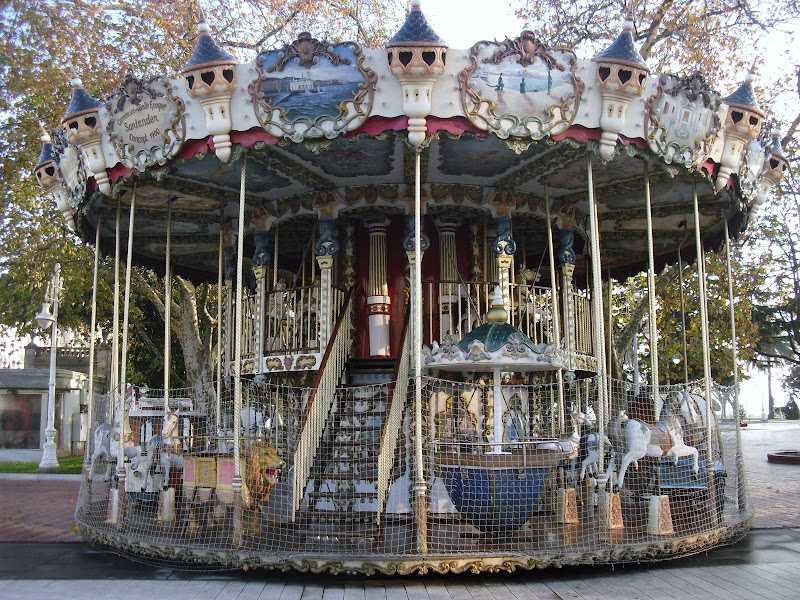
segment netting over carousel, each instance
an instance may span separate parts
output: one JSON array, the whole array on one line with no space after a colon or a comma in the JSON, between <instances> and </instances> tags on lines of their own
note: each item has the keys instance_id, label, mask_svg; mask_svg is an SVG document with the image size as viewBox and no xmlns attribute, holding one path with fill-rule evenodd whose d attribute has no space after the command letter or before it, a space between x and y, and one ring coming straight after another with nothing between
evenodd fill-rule
<instances>
[{"instance_id":1,"label":"netting over carousel","mask_svg":"<svg viewBox=\"0 0 800 600\"><path fill-rule=\"evenodd\" d=\"M719 413L736 395L705 380L678 388L659 389L656 359L649 388L610 379L606 362L601 273L615 277L658 268L681 252L688 259L727 244L729 229L739 232L787 167L779 146L760 130L764 116L754 100L750 79L725 99L699 76L652 75L635 48L627 19L616 41L590 61L540 43L530 31L501 42L479 42L466 51L447 48L414 2L405 24L383 50L322 42L305 35L281 50L262 52L254 63L241 64L217 46L204 22L194 54L179 77L133 78L102 102L91 97L76 78L67 116L46 142L36 173L77 233L117 259L113 392L91 405L92 436L76 517L82 536L94 543L149 561L199 568L266 567L369 572L477 571L677 557L733 541L746 532L752 515L741 467L737 422ZM198 282L220 280L218 366L198 388L153 390L127 387L125 369L129 269L132 262L164 273L169 296L173 273Z\"/></svg>"}]
</instances>

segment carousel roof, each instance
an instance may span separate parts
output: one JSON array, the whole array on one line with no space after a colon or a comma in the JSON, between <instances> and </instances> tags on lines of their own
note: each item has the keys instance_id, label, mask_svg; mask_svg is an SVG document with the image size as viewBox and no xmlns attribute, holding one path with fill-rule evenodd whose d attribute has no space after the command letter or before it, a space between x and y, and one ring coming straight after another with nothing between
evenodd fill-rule
<instances>
[{"instance_id":1,"label":"carousel roof","mask_svg":"<svg viewBox=\"0 0 800 600\"><path fill-rule=\"evenodd\" d=\"M210 29L204 19L199 25L198 29L200 34L193 52L183 71L205 65L222 63L231 64L239 61L231 54L219 47L210 33Z\"/></svg>"},{"instance_id":2,"label":"carousel roof","mask_svg":"<svg viewBox=\"0 0 800 600\"><path fill-rule=\"evenodd\" d=\"M175 272L199 281L216 279L220 228L238 216L241 165L246 163L246 254L252 256L254 230L280 231L281 254L300 258L322 212L355 222L378 213L401 221L413 196L415 150L407 133L420 108L407 106L404 85L390 69L387 57L392 48L365 49L353 43L329 43L305 35L279 50L262 52L254 62L235 65L236 77L225 92L192 97L182 77L143 81L131 76L100 105L80 87L75 89L68 113L94 106L102 125L101 158L111 183L111 197L100 192L91 170L67 140L53 149L69 207L61 207L83 238L91 241L98 226L104 249L113 248L117 197L125 208L136 193L135 261L158 268L163 264L167 207L172 211L172 254ZM721 237L725 214L734 233L744 226L762 174L748 171L757 161L741 158L726 186L715 192L714 182L727 139L723 124L728 104L699 76L649 75L644 95L629 98L627 117L612 134L617 139L612 158L605 160L598 155L604 99L595 82L600 56L632 60L633 39L626 31L596 59L582 60L569 49L550 49L525 30L518 38L478 44L467 50L448 49L444 71L432 78L424 120L427 136L421 151L422 200L429 217L452 213L482 221L490 230L497 215L509 214L518 243L517 255L527 264L541 264L547 243L547 197L553 216L568 213L575 233L576 277L587 271L588 164L591 159L600 227L603 266L619 276L639 270L648 261L644 174L649 174L656 261L673 261L693 222L693 186L700 199L700 224L706 247L713 247ZM416 5L390 44L441 48L442 43ZM201 35L189 66L226 56L207 32ZM206 107L213 106L229 121L208 121ZM227 143L233 154L218 152Z\"/></svg>"},{"instance_id":3,"label":"carousel roof","mask_svg":"<svg viewBox=\"0 0 800 600\"><path fill-rule=\"evenodd\" d=\"M86 92L82 85L82 81L75 76L70 82L73 88L71 98L64 117L65 121L74 116L87 112L97 110L103 107L103 103Z\"/></svg>"},{"instance_id":4,"label":"carousel roof","mask_svg":"<svg viewBox=\"0 0 800 600\"><path fill-rule=\"evenodd\" d=\"M610 61L628 64L647 70L650 70L639 51L635 46L633 36L633 22L626 18L623 24L622 30L612 44L594 57L593 61Z\"/></svg>"},{"instance_id":5,"label":"carousel roof","mask_svg":"<svg viewBox=\"0 0 800 600\"><path fill-rule=\"evenodd\" d=\"M731 94L724 98L725 103L731 106L738 106L752 109L758 112L762 112L756 99L752 85L753 77L752 73L749 73L744 82Z\"/></svg>"},{"instance_id":6,"label":"carousel roof","mask_svg":"<svg viewBox=\"0 0 800 600\"><path fill-rule=\"evenodd\" d=\"M403 25L399 31L387 42L387 47L402 45L425 43L440 45L446 44L438 35L428 23L417 1L409 12Z\"/></svg>"}]
</instances>

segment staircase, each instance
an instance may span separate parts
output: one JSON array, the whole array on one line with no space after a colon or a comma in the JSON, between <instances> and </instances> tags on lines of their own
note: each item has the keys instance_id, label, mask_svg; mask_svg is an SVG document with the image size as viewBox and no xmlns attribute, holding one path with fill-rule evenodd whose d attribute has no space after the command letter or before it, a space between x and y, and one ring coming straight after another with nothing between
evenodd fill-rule
<instances>
[{"instance_id":1,"label":"staircase","mask_svg":"<svg viewBox=\"0 0 800 600\"><path fill-rule=\"evenodd\" d=\"M305 534L307 548L344 547L372 550L379 539L377 490L378 456L389 403L390 386L395 360L382 359L350 359L345 374L347 385L338 389L312 468L306 495L308 502L300 514L301 527Z\"/></svg>"}]
</instances>

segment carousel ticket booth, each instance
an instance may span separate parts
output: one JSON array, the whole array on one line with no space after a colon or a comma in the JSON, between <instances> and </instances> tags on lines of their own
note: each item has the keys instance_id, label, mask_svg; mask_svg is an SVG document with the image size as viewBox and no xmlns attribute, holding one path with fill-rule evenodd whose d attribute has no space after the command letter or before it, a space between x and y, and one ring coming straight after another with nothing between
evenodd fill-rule
<instances>
[{"instance_id":1,"label":"carousel ticket booth","mask_svg":"<svg viewBox=\"0 0 800 600\"><path fill-rule=\"evenodd\" d=\"M732 542L748 531L752 510L738 463L738 430L715 414L711 376L677 390L660 388L657 368L646 386L611 379L607 364L603 282L638 272L653 274L658 265L724 245L743 228L787 166L752 92L752 76L725 98L701 77L651 73L634 46L628 18L615 41L593 58L545 46L531 33L453 50L435 34L415 0L402 29L380 50L314 39L306 33L281 49L264 51L251 63L241 63L215 43L209 24L200 23L196 48L179 77L141 80L132 75L102 103L75 81L63 125L46 134L37 174L77 233L117 259L113 392L96 400L92 415L95 431L76 517L81 534L93 543L157 563L222 568L251 566L374 573L491 570L671 558ZM129 272L133 264L158 267L168 296L174 277L216 284L217 353L201 387L176 392L169 383L126 402L125 359ZM142 490L128 482L133 473L152 482ZM104 460L117 477L100 477Z\"/></svg>"}]
</instances>

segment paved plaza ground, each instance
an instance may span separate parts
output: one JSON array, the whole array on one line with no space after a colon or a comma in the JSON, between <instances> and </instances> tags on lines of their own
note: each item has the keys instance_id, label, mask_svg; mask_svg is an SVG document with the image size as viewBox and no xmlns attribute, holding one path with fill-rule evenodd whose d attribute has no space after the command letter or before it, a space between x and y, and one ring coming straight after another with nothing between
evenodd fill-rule
<instances>
[{"instance_id":1,"label":"paved plaza ground","mask_svg":"<svg viewBox=\"0 0 800 600\"><path fill-rule=\"evenodd\" d=\"M23 600L84 598L145 599L290 599L357 600L384 599L433 600L458 599L491 600L560 599L605 600L717 599L800 598L800 466L769 463L766 454L777 450L800 449L800 422L753 423L742 430L744 463L755 511L753 529L739 544L694 556L658 564L555 569L540 572L474 576L355 577L284 574L265 571L225 573L191 573L146 566L89 547L73 530L73 516L79 485L78 477L0 476L0 600Z\"/></svg>"}]
</instances>

